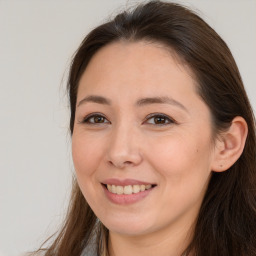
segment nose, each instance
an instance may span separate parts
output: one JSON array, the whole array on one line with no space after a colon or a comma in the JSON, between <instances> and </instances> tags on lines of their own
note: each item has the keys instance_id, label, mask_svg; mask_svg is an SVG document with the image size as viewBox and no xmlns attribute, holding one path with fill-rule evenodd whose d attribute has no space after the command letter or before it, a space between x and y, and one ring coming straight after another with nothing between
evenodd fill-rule
<instances>
[{"instance_id":1,"label":"nose","mask_svg":"<svg viewBox=\"0 0 256 256\"><path fill-rule=\"evenodd\" d=\"M112 133L110 137L108 150L107 151L107 159L108 163L119 169L123 169L126 167L130 167L139 165L142 161L142 156L140 150L140 137L139 133L135 131L136 130L131 128L126 125L122 125L117 128L112 130Z\"/></svg>"}]
</instances>

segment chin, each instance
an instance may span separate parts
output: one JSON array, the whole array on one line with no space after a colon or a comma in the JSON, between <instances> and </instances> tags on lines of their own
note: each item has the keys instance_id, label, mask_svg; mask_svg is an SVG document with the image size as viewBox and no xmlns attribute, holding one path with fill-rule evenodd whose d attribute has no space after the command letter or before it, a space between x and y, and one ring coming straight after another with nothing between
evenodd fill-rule
<instances>
[{"instance_id":1,"label":"chin","mask_svg":"<svg viewBox=\"0 0 256 256\"><path fill-rule=\"evenodd\" d=\"M117 233L124 236L137 236L144 235L150 232L150 230L148 230L144 227L129 226L121 227L117 226L119 227L113 227L108 228L110 232Z\"/></svg>"},{"instance_id":2,"label":"chin","mask_svg":"<svg viewBox=\"0 0 256 256\"><path fill-rule=\"evenodd\" d=\"M123 218L121 222L120 218L118 222L116 219L111 221L109 220L102 221L103 224L107 227L109 231L120 234L128 236L134 236L143 235L149 232L152 228L152 222L146 222L145 219L137 219Z\"/></svg>"}]
</instances>

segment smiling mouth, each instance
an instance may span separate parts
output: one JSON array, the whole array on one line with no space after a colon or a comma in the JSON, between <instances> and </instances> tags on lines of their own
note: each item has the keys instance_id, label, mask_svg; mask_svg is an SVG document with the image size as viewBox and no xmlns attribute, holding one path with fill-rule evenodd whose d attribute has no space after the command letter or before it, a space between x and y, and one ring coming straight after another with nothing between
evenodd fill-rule
<instances>
[{"instance_id":1,"label":"smiling mouth","mask_svg":"<svg viewBox=\"0 0 256 256\"><path fill-rule=\"evenodd\" d=\"M146 190L148 190L156 186L156 185L149 184L141 185L129 185L123 186L107 184L103 184L107 189L110 192L114 194L123 195L127 195L136 194L142 192Z\"/></svg>"}]
</instances>

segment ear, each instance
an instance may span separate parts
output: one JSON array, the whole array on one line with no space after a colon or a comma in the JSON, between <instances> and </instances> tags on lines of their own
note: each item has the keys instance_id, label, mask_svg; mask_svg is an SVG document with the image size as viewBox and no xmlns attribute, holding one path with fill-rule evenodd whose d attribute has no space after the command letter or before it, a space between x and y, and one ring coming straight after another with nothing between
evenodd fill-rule
<instances>
[{"instance_id":1,"label":"ear","mask_svg":"<svg viewBox=\"0 0 256 256\"><path fill-rule=\"evenodd\" d=\"M228 169L238 160L242 153L244 148L246 139L248 132L248 127L246 121L242 117L238 116L233 119L233 120L228 130L223 133L221 133L220 138L217 138L215 144L213 160L211 168L212 168L212 171L218 172L222 172Z\"/></svg>"}]
</instances>

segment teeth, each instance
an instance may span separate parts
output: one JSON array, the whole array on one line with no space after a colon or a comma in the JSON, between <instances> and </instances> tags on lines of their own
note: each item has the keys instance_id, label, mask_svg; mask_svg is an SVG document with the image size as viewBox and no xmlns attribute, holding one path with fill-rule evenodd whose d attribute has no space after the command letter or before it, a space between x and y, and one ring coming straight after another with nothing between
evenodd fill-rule
<instances>
[{"instance_id":1,"label":"teeth","mask_svg":"<svg viewBox=\"0 0 256 256\"><path fill-rule=\"evenodd\" d=\"M123 191L125 195L126 194L128 195L131 194L132 194L133 190L132 186L130 184L129 186L125 186Z\"/></svg>"},{"instance_id":2,"label":"teeth","mask_svg":"<svg viewBox=\"0 0 256 256\"><path fill-rule=\"evenodd\" d=\"M121 186L116 186L116 193L120 195L123 194L124 188ZM112 184L112 186L113 186L113 185Z\"/></svg>"},{"instance_id":3,"label":"teeth","mask_svg":"<svg viewBox=\"0 0 256 256\"><path fill-rule=\"evenodd\" d=\"M137 193L140 192L140 185L133 185L133 193Z\"/></svg>"},{"instance_id":4,"label":"teeth","mask_svg":"<svg viewBox=\"0 0 256 256\"><path fill-rule=\"evenodd\" d=\"M145 191L146 187L145 185L141 185L140 188L141 191Z\"/></svg>"},{"instance_id":5,"label":"teeth","mask_svg":"<svg viewBox=\"0 0 256 256\"><path fill-rule=\"evenodd\" d=\"M111 191L109 192L116 193L116 186L114 185L111 186Z\"/></svg>"},{"instance_id":6,"label":"teeth","mask_svg":"<svg viewBox=\"0 0 256 256\"><path fill-rule=\"evenodd\" d=\"M132 185L122 186L118 186L107 184L107 187L108 191L112 192L112 193L120 195L124 194L129 195L133 193L135 194L149 189L152 188L152 185L148 184L149 185Z\"/></svg>"}]
</instances>

